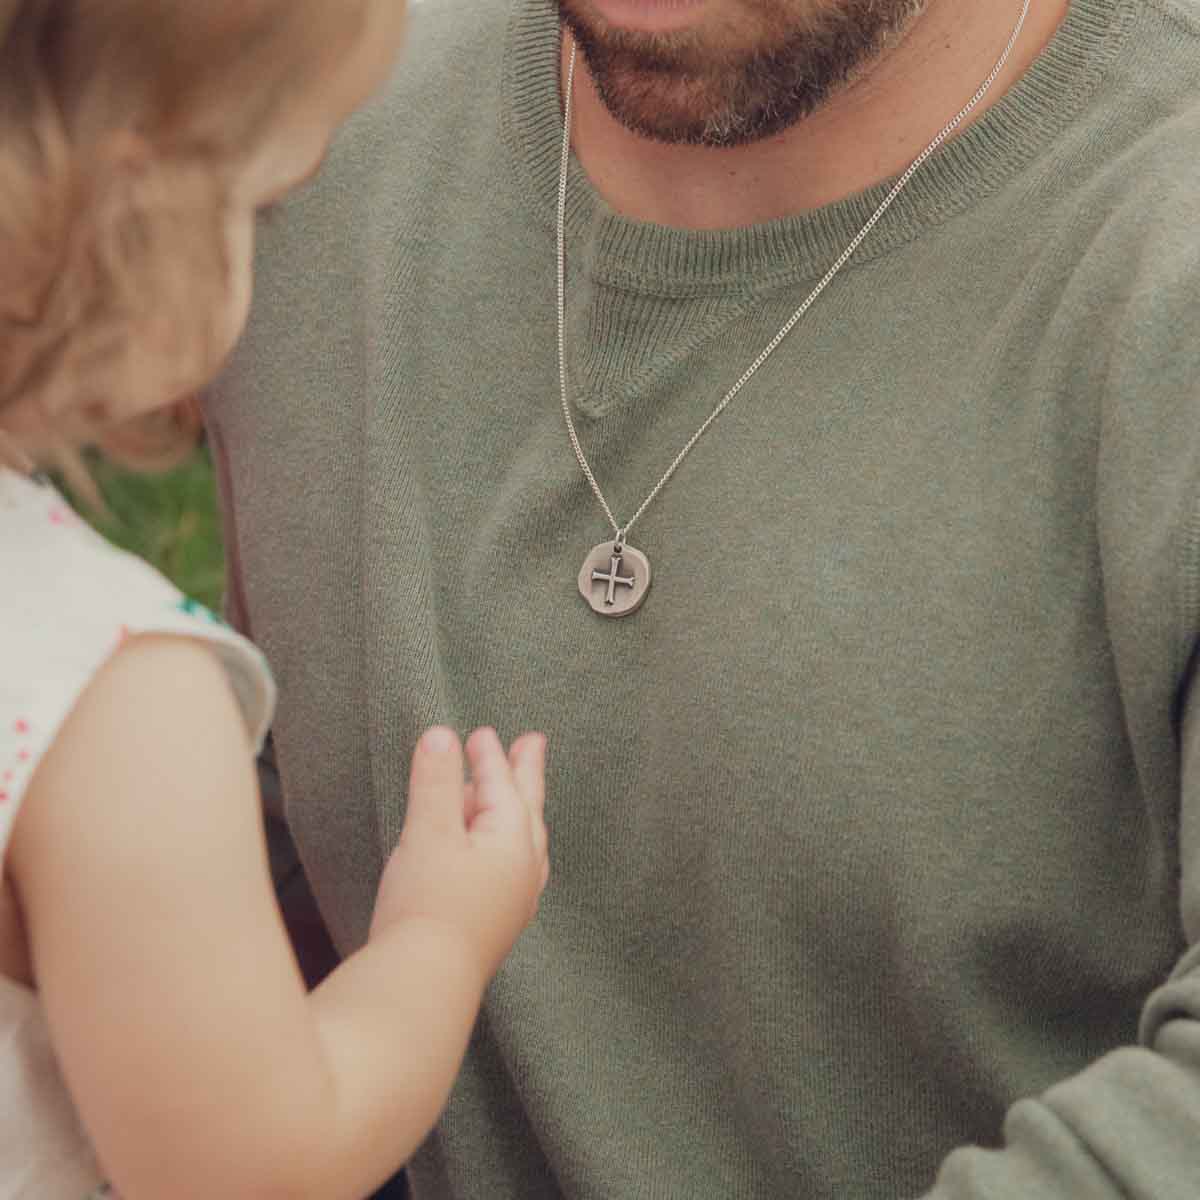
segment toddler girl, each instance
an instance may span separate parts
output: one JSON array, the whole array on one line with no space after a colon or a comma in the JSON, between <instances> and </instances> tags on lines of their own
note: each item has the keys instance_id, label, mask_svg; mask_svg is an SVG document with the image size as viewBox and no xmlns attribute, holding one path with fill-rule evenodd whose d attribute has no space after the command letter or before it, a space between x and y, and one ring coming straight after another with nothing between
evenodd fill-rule
<instances>
[{"instance_id":1,"label":"toddler girl","mask_svg":"<svg viewBox=\"0 0 1200 1200\"><path fill-rule=\"evenodd\" d=\"M403 4L378 0L0 0L0 1114L0 1197L39 1200L311 1197L356 1200L388 1178L430 1128L449 1091L486 983L535 909L547 872L542 806L543 739L526 734L506 753L492 730L477 731L465 744L473 781L464 786L463 750L449 729L431 729L414 751L405 833L385 869L367 944L307 995L272 897L252 759L271 718L274 686L258 653L140 562L107 547L30 468L34 458L190 394L213 374L239 334L248 308L254 215L315 172L334 129L384 79L402 35Z\"/></svg>"}]
</instances>

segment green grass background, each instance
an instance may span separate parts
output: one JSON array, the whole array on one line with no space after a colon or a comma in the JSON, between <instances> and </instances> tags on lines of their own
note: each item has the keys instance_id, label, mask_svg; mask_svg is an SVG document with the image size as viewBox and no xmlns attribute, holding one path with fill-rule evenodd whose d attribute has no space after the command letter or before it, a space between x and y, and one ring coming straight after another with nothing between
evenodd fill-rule
<instances>
[{"instance_id":1,"label":"green grass background","mask_svg":"<svg viewBox=\"0 0 1200 1200\"><path fill-rule=\"evenodd\" d=\"M221 608L224 584L223 550L213 470L207 449L201 446L180 467L160 475L124 470L99 457L89 458L89 466L110 513L98 516L76 502L81 514L113 543L148 560L186 594L217 612Z\"/></svg>"}]
</instances>

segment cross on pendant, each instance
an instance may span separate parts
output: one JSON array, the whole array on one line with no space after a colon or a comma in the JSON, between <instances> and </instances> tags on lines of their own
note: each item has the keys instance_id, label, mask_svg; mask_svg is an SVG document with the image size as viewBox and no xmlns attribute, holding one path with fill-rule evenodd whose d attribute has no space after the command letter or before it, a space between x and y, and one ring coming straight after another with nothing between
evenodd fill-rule
<instances>
[{"instance_id":1,"label":"cross on pendant","mask_svg":"<svg viewBox=\"0 0 1200 1200\"><path fill-rule=\"evenodd\" d=\"M605 603L609 605L615 604L616 594L616 587L620 585L632 588L636 586L636 579L632 576L625 577L619 574L622 559L620 555L613 554L611 558L609 572L606 573L598 569L592 569L592 582L604 582L608 585Z\"/></svg>"}]
</instances>

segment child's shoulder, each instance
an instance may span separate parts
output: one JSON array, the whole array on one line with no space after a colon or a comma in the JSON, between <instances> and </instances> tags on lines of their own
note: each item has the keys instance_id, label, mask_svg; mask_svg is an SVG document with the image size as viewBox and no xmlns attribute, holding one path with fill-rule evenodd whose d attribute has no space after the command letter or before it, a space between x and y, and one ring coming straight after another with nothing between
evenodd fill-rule
<instances>
[{"instance_id":1,"label":"child's shoulder","mask_svg":"<svg viewBox=\"0 0 1200 1200\"><path fill-rule=\"evenodd\" d=\"M129 637L144 634L176 635L206 642L222 663L239 702L254 746L260 745L273 715L274 686L262 655L205 608L185 596L145 561L112 546L80 519L51 484L0 468L0 727L0 862L20 800L37 764L91 679Z\"/></svg>"}]
</instances>

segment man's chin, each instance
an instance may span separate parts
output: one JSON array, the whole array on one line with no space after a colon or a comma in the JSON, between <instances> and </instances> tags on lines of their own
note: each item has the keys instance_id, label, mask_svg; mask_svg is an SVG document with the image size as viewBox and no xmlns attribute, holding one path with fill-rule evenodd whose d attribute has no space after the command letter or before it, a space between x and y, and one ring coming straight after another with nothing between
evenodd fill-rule
<instances>
[{"instance_id":1,"label":"man's chin","mask_svg":"<svg viewBox=\"0 0 1200 1200\"><path fill-rule=\"evenodd\" d=\"M621 125L645 139L665 145L692 146L718 150L726 150L754 144L783 132L802 119L805 114L740 114L714 113L701 120L685 114L674 116L660 112L616 111L609 107L610 113Z\"/></svg>"},{"instance_id":2,"label":"man's chin","mask_svg":"<svg viewBox=\"0 0 1200 1200\"><path fill-rule=\"evenodd\" d=\"M924 8L927 0L845 0L822 7L778 0L768 6L756 0L719 9L716 0L685 0L677 9L667 0L556 0L560 17L581 51L594 84L609 113L626 128L659 142L729 148L775 136L818 110L890 46ZM651 14L662 24L671 13L672 30L633 27L631 13ZM624 27L614 23L619 15L626 14Z\"/></svg>"},{"instance_id":3,"label":"man's chin","mask_svg":"<svg viewBox=\"0 0 1200 1200\"><path fill-rule=\"evenodd\" d=\"M647 61L648 57L602 41L598 46L586 34L575 37L597 92L606 110L619 124L642 137L664 144L730 148L748 144L776 135L811 113L823 98L802 89L788 92L776 87L759 96L753 85L755 68L691 71L661 60Z\"/></svg>"}]
</instances>

